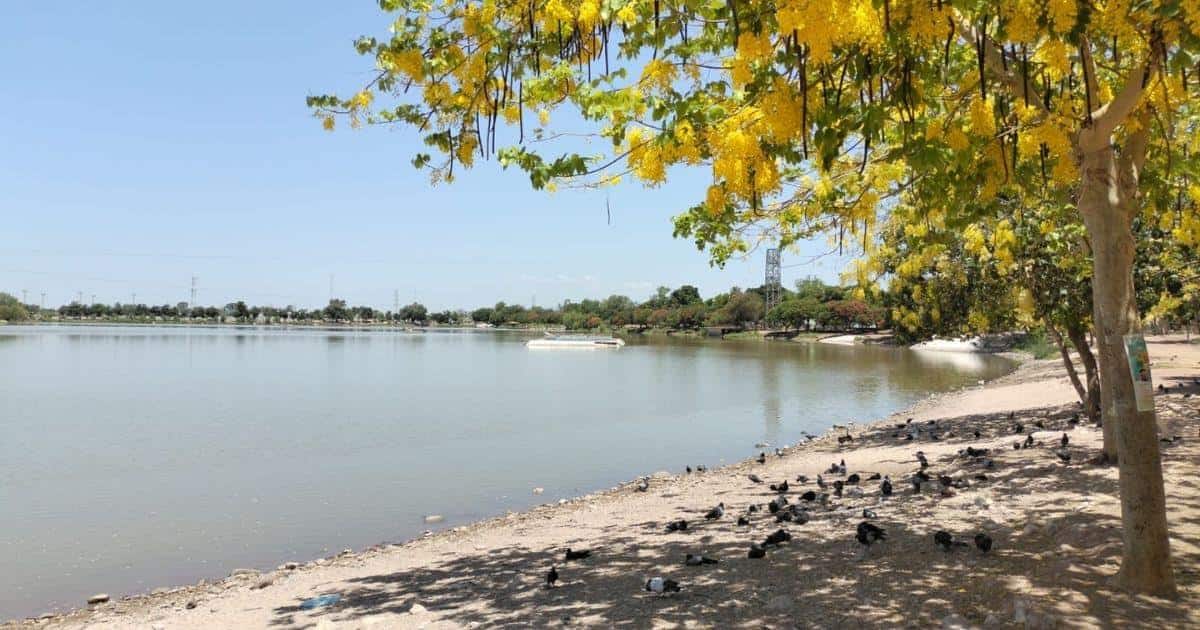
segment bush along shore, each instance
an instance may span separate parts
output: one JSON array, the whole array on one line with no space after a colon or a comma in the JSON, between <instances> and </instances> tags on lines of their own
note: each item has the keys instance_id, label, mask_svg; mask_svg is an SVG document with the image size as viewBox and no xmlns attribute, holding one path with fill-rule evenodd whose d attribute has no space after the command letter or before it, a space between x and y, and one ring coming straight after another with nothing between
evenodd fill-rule
<instances>
[{"instance_id":1,"label":"bush along shore","mask_svg":"<svg viewBox=\"0 0 1200 630\"><path fill-rule=\"evenodd\" d=\"M240 570L225 579L96 603L63 615L12 622L12 627L93 628L410 628L590 626L689 627L1186 627L1200 625L1200 490L1194 482L1200 457L1200 353L1189 345L1151 345L1160 390L1157 399L1173 549L1181 594L1172 600L1127 596L1111 580L1122 555L1116 468L1092 463L1101 449L1102 431L1086 420L1058 360L1028 361L1013 373L985 385L931 397L903 412L867 425L848 424L792 447L762 446L748 460L722 468L658 473L612 489L392 544L262 571Z\"/></svg>"}]
</instances>

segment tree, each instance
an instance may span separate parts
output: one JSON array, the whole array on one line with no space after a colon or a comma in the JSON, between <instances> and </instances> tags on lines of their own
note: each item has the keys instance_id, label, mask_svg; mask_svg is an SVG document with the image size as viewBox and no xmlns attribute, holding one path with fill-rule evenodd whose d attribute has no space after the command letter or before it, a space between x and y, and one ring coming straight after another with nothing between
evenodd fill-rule
<instances>
[{"instance_id":1,"label":"tree","mask_svg":"<svg viewBox=\"0 0 1200 630\"><path fill-rule=\"evenodd\" d=\"M748 291L735 290L731 291L729 299L722 310L726 311L728 321L735 324L741 325L758 322L764 317L764 302L758 294Z\"/></svg>"},{"instance_id":2,"label":"tree","mask_svg":"<svg viewBox=\"0 0 1200 630\"><path fill-rule=\"evenodd\" d=\"M428 312L426 307L419 303L414 302L401 308L399 315L402 320L410 322L425 322Z\"/></svg>"},{"instance_id":3,"label":"tree","mask_svg":"<svg viewBox=\"0 0 1200 630\"><path fill-rule=\"evenodd\" d=\"M346 320L349 316L349 312L345 301L340 299L331 299L324 311L324 317L329 320L337 322Z\"/></svg>"},{"instance_id":4,"label":"tree","mask_svg":"<svg viewBox=\"0 0 1200 630\"><path fill-rule=\"evenodd\" d=\"M670 297L670 303L675 306L686 306L701 302L699 290L695 286L689 285L683 285L671 292Z\"/></svg>"},{"instance_id":5,"label":"tree","mask_svg":"<svg viewBox=\"0 0 1200 630\"><path fill-rule=\"evenodd\" d=\"M1154 413L1137 410L1122 337L1140 326L1132 271L1136 247L1131 225L1139 215L1173 211L1190 234L1200 234L1194 202L1179 202L1198 167L1186 140L1196 135L1197 110L1187 92L1198 77L1189 71L1200 48L1200 7L1192 0L1134 0L1087 4L1069 1L790 0L672 4L587 0L554 0L539 5L450 2L435 6L413 0L380 0L393 27L390 39L359 38L354 46L376 60L377 72L365 88L349 97L311 96L308 102L329 130L340 115L357 124L405 122L421 130L432 153L417 153L412 162L439 182L490 154L526 172L538 189L581 178L613 182L613 169L657 186L675 164L708 166L713 180L702 201L675 218L675 235L692 239L719 264L750 249L752 238L787 245L821 230L872 248L881 210L906 215L908 224L970 225L973 215L1006 195L1070 203L1086 228L1093 259L1093 303L1105 423L1116 427L1125 548L1118 582L1133 591L1174 594ZM597 156L591 145L570 146L576 134L548 134L552 108L571 105L613 145L613 156ZM497 148L501 122L516 126L517 146ZM536 151L556 145L567 153L549 160ZM525 144L526 128L539 144Z\"/></svg>"},{"instance_id":6,"label":"tree","mask_svg":"<svg viewBox=\"0 0 1200 630\"><path fill-rule=\"evenodd\" d=\"M0 292L0 320L7 321L24 321L28 319L28 313L26 309L17 298L8 293Z\"/></svg>"}]
</instances>

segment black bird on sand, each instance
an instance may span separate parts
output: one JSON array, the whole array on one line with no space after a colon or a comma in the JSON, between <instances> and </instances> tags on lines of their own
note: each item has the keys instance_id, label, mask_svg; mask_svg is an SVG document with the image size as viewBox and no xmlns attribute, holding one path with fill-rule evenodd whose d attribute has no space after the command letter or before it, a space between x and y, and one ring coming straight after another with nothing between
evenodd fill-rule
<instances>
[{"instance_id":1,"label":"black bird on sand","mask_svg":"<svg viewBox=\"0 0 1200 630\"><path fill-rule=\"evenodd\" d=\"M786 503L776 500L778 499L772 499L768 504L768 509L771 514L775 514L779 512L783 507Z\"/></svg>"},{"instance_id":2,"label":"black bird on sand","mask_svg":"<svg viewBox=\"0 0 1200 630\"><path fill-rule=\"evenodd\" d=\"M913 493L916 494L920 493L922 484L925 480L918 475L912 475L911 481L913 488Z\"/></svg>"},{"instance_id":3,"label":"black bird on sand","mask_svg":"<svg viewBox=\"0 0 1200 630\"><path fill-rule=\"evenodd\" d=\"M993 543L992 538L983 532L975 534L974 541L975 545L981 552L986 553L991 550Z\"/></svg>"},{"instance_id":4,"label":"black bird on sand","mask_svg":"<svg viewBox=\"0 0 1200 630\"><path fill-rule=\"evenodd\" d=\"M788 482L786 480L781 483L777 484L772 484L768 487L773 491L781 493L788 492L789 488Z\"/></svg>"},{"instance_id":5,"label":"black bird on sand","mask_svg":"<svg viewBox=\"0 0 1200 630\"><path fill-rule=\"evenodd\" d=\"M1014 442L1013 445L1013 449L1015 450L1019 450L1021 447L1021 443L1019 442Z\"/></svg>"},{"instance_id":6,"label":"black bird on sand","mask_svg":"<svg viewBox=\"0 0 1200 630\"><path fill-rule=\"evenodd\" d=\"M803 493L799 498L805 501L810 502L815 500L817 496L815 491L810 490Z\"/></svg>"},{"instance_id":7,"label":"black bird on sand","mask_svg":"<svg viewBox=\"0 0 1200 630\"><path fill-rule=\"evenodd\" d=\"M565 561L568 562L575 560L580 560L585 559L591 556L591 550L582 550L574 551L570 548L566 548L565 553Z\"/></svg>"},{"instance_id":8,"label":"black bird on sand","mask_svg":"<svg viewBox=\"0 0 1200 630\"><path fill-rule=\"evenodd\" d=\"M1059 451L1055 453L1059 459L1065 464L1069 464L1071 460L1071 454L1066 451Z\"/></svg>"},{"instance_id":9,"label":"black bird on sand","mask_svg":"<svg viewBox=\"0 0 1200 630\"><path fill-rule=\"evenodd\" d=\"M697 465L696 470L696 472L706 472L708 468L704 465Z\"/></svg>"},{"instance_id":10,"label":"black bird on sand","mask_svg":"<svg viewBox=\"0 0 1200 630\"><path fill-rule=\"evenodd\" d=\"M1032 434L1027 436L1022 448L1028 448L1034 446L1034 439Z\"/></svg>"},{"instance_id":11,"label":"black bird on sand","mask_svg":"<svg viewBox=\"0 0 1200 630\"><path fill-rule=\"evenodd\" d=\"M748 558L753 559L760 559L765 557L766 553L765 548L760 545L756 544L752 544L748 552Z\"/></svg>"},{"instance_id":12,"label":"black bird on sand","mask_svg":"<svg viewBox=\"0 0 1200 630\"><path fill-rule=\"evenodd\" d=\"M856 539L862 545L869 547L876 542L881 541L886 539L886 531L867 521L863 521L857 526Z\"/></svg>"},{"instance_id":13,"label":"black bird on sand","mask_svg":"<svg viewBox=\"0 0 1200 630\"><path fill-rule=\"evenodd\" d=\"M934 538L935 544L945 551L949 551L955 547L966 547L967 543L953 540L953 538L951 534L945 531L939 531L935 533Z\"/></svg>"},{"instance_id":14,"label":"black bird on sand","mask_svg":"<svg viewBox=\"0 0 1200 630\"><path fill-rule=\"evenodd\" d=\"M950 476L944 475L939 475L938 478L939 483L944 487L950 487L954 485L954 480Z\"/></svg>"},{"instance_id":15,"label":"black bird on sand","mask_svg":"<svg viewBox=\"0 0 1200 630\"><path fill-rule=\"evenodd\" d=\"M705 515L705 520L714 520L719 519L724 516L725 508L723 501L715 507L709 510Z\"/></svg>"},{"instance_id":16,"label":"black bird on sand","mask_svg":"<svg viewBox=\"0 0 1200 630\"><path fill-rule=\"evenodd\" d=\"M885 477L881 484L881 494L884 496L891 496L893 491L893 487L889 477Z\"/></svg>"},{"instance_id":17,"label":"black bird on sand","mask_svg":"<svg viewBox=\"0 0 1200 630\"><path fill-rule=\"evenodd\" d=\"M823 478L822 475L818 474L817 477L817 483L818 487L822 490L826 488L826 483Z\"/></svg>"},{"instance_id":18,"label":"black bird on sand","mask_svg":"<svg viewBox=\"0 0 1200 630\"><path fill-rule=\"evenodd\" d=\"M844 483L840 480L836 480L834 483L834 495L839 498L841 498L843 493Z\"/></svg>"},{"instance_id":19,"label":"black bird on sand","mask_svg":"<svg viewBox=\"0 0 1200 630\"><path fill-rule=\"evenodd\" d=\"M675 521L669 522L666 528L666 532L687 531L688 525L686 520L680 519L679 521Z\"/></svg>"},{"instance_id":20,"label":"black bird on sand","mask_svg":"<svg viewBox=\"0 0 1200 630\"><path fill-rule=\"evenodd\" d=\"M756 513L759 511L759 507L755 504L751 504L747 509L748 513Z\"/></svg>"},{"instance_id":21,"label":"black bird on sand","mask_svg":"<svg viewBox=\"0 0 1200 630\"><path fill-rule=\"evenodd\" d=\"M877 515L872 509L864 508L862 512L862 517L866 519L876 519Z\"/></svg>"},{"instance_id":22,"label":"black bird on sand","mask_svg":"<svg viewBox=\"0 0 1200 630\"><path fill-rule=\"evenodd\" d=\"M686 472L687 474L691 474L692 473L692 469L690 465L686 466Z\"/></svg>"},{"instance_id":23,"label":"black bird on sand","mask_svg":"<svg viewBox=\"0 0 1200 630\"><path fill-rule=\"evenodd\" d=\"M1014 435L1015 434L1019 434L1024 432L1024 428L1023 424L1019 423L1016 423L1013 428Z\"/></svg>"},{"instance_id":24,"label":"black bird on sand","mask_svg":"<svg viewBox=\"0 0 1200 630\"><path fill-rule=\"evenodd\" d=\"M798 475L795 481L802 484L807 483L808 479L807 476L803 475Z\"/></svg>"},{"instance_id":25,"label":"black bird on sand","mask_svg":"<svg viewBox=\"0 0 1200 630\"><path fill-rule=\"evenodd\" d=\"M915 473L915 476L923 482L929 482L931 479L929 475L922 470L920 470Z\"/></svg>"},{"instance_id":26,"label":"black bird on sand","mask_svg":"<svg viewBox=\"0 0 1200 630\"><path fill-rule=\"evenodd\" d=\"M928 461L923 451L919 451L916 453L916 457L918 460L922 469L926 469L929 465Z\"/></svg>"},{"instance_id":27,"label":"black bird on sand","mask_svg":"<svg viewBox=\"0 0 1200 630\"><path fill-rule=\"evenodd\" d=\"M1044 422L1040 419L1036 420L1035 419L1034 426L1035 426L1040 429L1045 429L1045 427Z\"/></svg>"},{"instance_id":28,"label":"black bird on sand","mask_svg":"<svg viewBox=\"0 0 1200 630\"><path fill-rule=\"evenodd\" d=\"M661 594L681 591L680 585L676 581L659 577L655 577L647 580L644 590L650 592Z\"/></svg>"},{"instance_id":29,"label":"black bird on sand","mask_svg":"<svg viewBox=\"0 0 1200 630\"><path fill-rule=\"evenodd\" d=\"M760 452L759 456L757 458L757 462L760 464L765 464L766 460L765 452Z\"/></svg>"},{"instance_id":30,"label":"black bird on sand","mask_svg":"<svg viewBox=\"0 0 1200 630\"><path fill-rule=\"evenodd\" d=\"M978 430L973 430L973 435L975 439L980 439L981 437L981 432Z\"/></svg>"},{"instance_id":31,"label":"black bird on sand","mask_svg":"<svg viewBox=\"0 0 1200 630\"><path fill-rule=\"evenodd\" d=\"M639 492L646 492L649 488L648 477L643 477L639 479L639 480L635 490Z\"/></svg>"},{"instance_id":32,"label":"black bird on sand","mask_svg":"<svg viewBox=\"0 0 1200 630\"><path fill-rule=\"evenodd\" d=\"M846 484L857 485L861 479L860 475L857 472L848 476L845 482Z\"/></svg>"},{"instance_id":33,"label":"black bird on sand","mask_svg":"<svg viewBox=\"0 0 1200 630\"><path fill-rule=\"evenodd\" d=\"M882 478L881 474L877 472L870 474L870 476L866 479L869 481L878 480Z\"/></svg>"},{"instance_id":34,"label":"black bird on sand","mask_svg":"<svg viewBox=\"0 0 1200 630\"><path fill-rule=\"evenodd\" d=\"M718 560L713 558L709 558L702 555L696 555L688 553L685 558L685 565L690 566L698 566L708 564L717 564Z\"/></svg>"},{"instance_id":35,"label":"black bird on sand","mask_svg":"<svg viewBox=\"0 0 1200 630\"><path fill-rule=\"evenodd\" d=\"M761 479L758 475L754 474L749 474L748 477L749 480L756 484L760 484L763 483L763 479Z\"/></svg>"},{"instance_id":36,"label":"black bird on sand","mask_svg":"<svg viewBox=\"0 0 1200 630\"><path fill-rule=\"evenodd\" d=\"M786 530L780 529L767 537L762 544L763 548L773 545L777 546L784 542L791 540L792 536Z\"/></svg>"},{"instance_id":37,"label":"black bird on sand","mask_svg":"<svg viewBox=\"0 0 1200 630\"><path fill-rule=\"evenodd\" d=\"M747 517L743 515L744 516L739 516L737 523L738 526L746 526L751 525Z\"/></svg>"},{"instance_id":38,"label":"black bird on sand","mask_svg":"<svg viewBox=\"0 0 1200 630\"><path fill-rule=\"evenodd\" d=\"M546 583L548 588L553 587L558 580L559 576L556 567L552 566L546 576Z\"/></svg>"},{"instance_id":39,"label":"black bird on sand","mask_svg":"<svg viewBox=\"0 0 1200 630\"><path fill-rule=\"evenodd\" d=\"M1069 443L1069 436L1064 432L1060 440L1060 444L1062 448L1066 448Z\"/></svg>"}]
</instances>

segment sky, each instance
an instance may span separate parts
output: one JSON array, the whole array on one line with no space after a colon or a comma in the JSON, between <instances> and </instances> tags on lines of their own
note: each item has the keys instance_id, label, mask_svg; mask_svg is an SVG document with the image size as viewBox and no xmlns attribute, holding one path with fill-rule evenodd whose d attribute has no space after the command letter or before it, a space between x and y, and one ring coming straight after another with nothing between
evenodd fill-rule
<instances>
[{"instance_id":1,"label":"sky","mask_svg":"<svg viewBox=\"0 0 1200 630\"><path fill-rule=\"evenodd\" d=\"M389 310L398 292L400 303L419 301L432 308L470 308L499 301L550 306L565 300L621 294L643 300L658 286L696 285L706 297L734 286L759 286L763 278L764 251L715 269L691 241L672 238L671 217L702 198L708 180L703 172L678 171L668 184L655 190L627 184L605 191L533 191L525 175L484 161L449 184L434 186L409 161L423 145L413 130L381 127L325 132L303 102L310 93L350 94L370 77L373 61L355 54L351 42L361 34L384 36L389 20L373 0L245 0L192 3L129 0L121 2L0 2L0 259L0 290L51 307L73 300L170 304L187 300L195 276L198 304L219 305L240 299L252 304L322 306L333 297ZM831 256L797 265L830 248L823 239L784 253L784 285L809 274L834 282L846 260Z\"/></svg>"}]
</instances>

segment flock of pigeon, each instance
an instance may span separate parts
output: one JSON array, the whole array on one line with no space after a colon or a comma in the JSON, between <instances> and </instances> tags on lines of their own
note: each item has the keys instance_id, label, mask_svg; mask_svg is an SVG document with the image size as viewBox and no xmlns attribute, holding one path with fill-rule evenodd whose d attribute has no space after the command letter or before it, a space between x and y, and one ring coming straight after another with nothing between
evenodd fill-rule
<instances>
[{"instance_id":1,"label":"flock of pigeon","mask_svg":"<svg viewBox=\"0 0 1200 630\"><path fill-rule=\"evenodd\" d=\"M764 512L778 524L804 525L812 519L810 508L836 509L835 501L846 496L856 498L865 497L868 491L863 487L869 482L878 482L878 495L881 503L897 492L889 475L850 472L843 459L815 477L814 488L808 488L809 478L802 474L795 478L796 488L787 480L767 486L776 496L763 506L751 504L737 517L736 526L745 527L751 525L751 519ZM989 456L993 449L968 446L958 451L958 457L981 471L956 478L945 474L931 474L929 460L922 450L914 453L918 467L908 478L913 494L920 494L927 484L944 497L954 496L955 491L989 480L987 473L997 465ZM896 424L891 438L909 441L924 439L932 441L953 437L953 433L938 425L936 419L922 425L910 418L904 423ZM873 546L888 539L886 530L871 522L879 518L874 510L864 507L854 538L862 547L862 558L866 557ZM751 559L765 558L768 550L790 541L793 535L781 527L760 542L751 542L746 556ZM1011 413L1009 429L1012 435L1025 435L1025 439L1012 443L1015 450L1045 446ZM646 581L644 591L660 594L680 592L682 588L678 581L654 576ZM946 552L970 547L971 543L956 539L950 532L939 530L933 536L933 545ZM984 555L993 549L993 540L987 533L979 532L973 535L973 545ZM1069 437L1065 431L1057 441L1056 456L1065 464L1070 464ZM704 513L704 521L718 521L727 517L728 509L723 501ZM684 566L699 566L719 563L718 559L689 553L684 558ZM668 522L664 529L667 533L688 531L689 523L685 518ZM566 548L564 563L586 559L592 555L590 550L577 551ZM554 587L560 577L557 566L552 566L546 576L546 587ZM644 492L649 489L649 478L642 477L635 486L635 491ZM758 474L750 473L747 480L757 485L767 483ZM837 438L839 445L850 443L854 438L848 433ZM1038 430L1049 430L1040 418L1031 424ZM1076 413L1068 421L1068 426L1073 429L1080 420ZM760 464L766 464L767 456L764 450L755 460ZM784 457L784 451L775 448L776 457ZM696 472L705 472L705 466L696 466ZM977 429L973 434L976 439L983 437ZM687 466L686 471L690 475L694 468Z\"/></svg>"}]
</instances>

